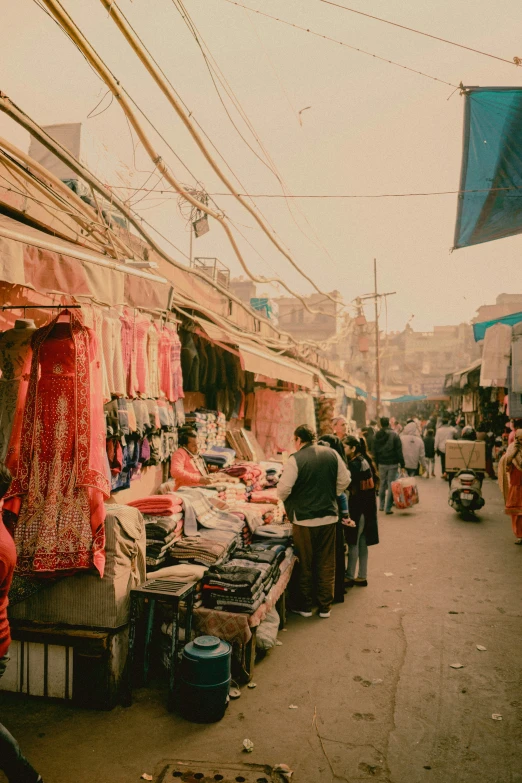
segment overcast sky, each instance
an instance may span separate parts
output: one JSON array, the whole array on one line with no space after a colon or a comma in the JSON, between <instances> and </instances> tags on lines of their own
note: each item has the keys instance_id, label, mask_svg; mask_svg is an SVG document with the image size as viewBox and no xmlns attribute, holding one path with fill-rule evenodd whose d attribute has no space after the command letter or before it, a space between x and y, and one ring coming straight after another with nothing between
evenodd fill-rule
<instances>
[{"instance_id":1,"label":"overcast sky","mask_svg":"<svg viewBox=\"0 0 522 783\"><path fill-rule=\"evenodd\" d=\"M461 160L463 100L452 88L251 13L222 0L186 0L184 4L292 194L350 195L457 190ZM257 203L302 268L325 290L339 289L346 303L373 288L373 257L378 259L381 290L398 292L388 303L388 328L401 330L409 319L416 330L470 320L480 304L489 303L501 292L520 292L520 236L450 253L456 213L456 195L412 198L291 200L291 211L283 199L257 199ZM3 36L1 90L39 123L82 122L128 165L134 165L129 129L115 100L98 118L86 118L107 90L74 47L32 0L0 0ZM120 0L120 4L199 122L250 193L281 194L281 187L273 173L254 155L231 124L213 86L201 52L172 0ZM244 0L247 5L455 84L501 86L522 84L522 75L516 67L376 22L312 0ZM521 55L522 4L513 0L486 1L440 0L431 3L406 0L351 0L356 8L510 59ZM210 194L225 190L98 0L62 0L64 6L135 100ZM247 212L229 198L216 196L217 203L231 216L262 258L239 236L239 242L249 264L260 276L277 274L302 294L312 290L258 230ZM187 226L173 197L150 195L135 207L187 254L190 241ZM219 257L237 275L240 270L220 226L213 221L210 233L194 242L194 255ZM195 185L190 174L151 129L158 150L182 182ZM29 137L2 114L0 134L27 150ZM230 113L245 139L261 158L265 155L225 96ZM139 146L136 151L137 183L142 185L153 167Z\"/></svg>"}]
</instances>

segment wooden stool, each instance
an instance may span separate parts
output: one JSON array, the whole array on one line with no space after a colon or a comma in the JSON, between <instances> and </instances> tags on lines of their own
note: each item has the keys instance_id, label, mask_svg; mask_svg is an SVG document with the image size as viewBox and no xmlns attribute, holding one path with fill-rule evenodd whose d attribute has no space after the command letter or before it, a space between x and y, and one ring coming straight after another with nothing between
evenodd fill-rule
<instances>
[{"instance_id":1,"label":"wooden stool","mask_svg":"<svg viewBox=\"0 0 522 783\"><path fill-rule=\"evenodd\" d=\"M168 710L174 709L175 698L176 676L178 664L180 617L180 605L183 600L186 606L184 622L185 632L185 643L189 643L191 634L194 597L196 582L189 583L165 579L152 579L139 587L131 590L130 622L129 631L129 649L127 665L127 679L123 702L126 707L132 705L133 671L134 657L136 641L136 628L142 602L147 605L145 624L144 658L143 665L143 678L145 685L148 679L150 660L150 646L156 605L156 601L160 601L169 605L173 608L172 631L172 641L170 659Z\"/></svg>"}]
</instances>

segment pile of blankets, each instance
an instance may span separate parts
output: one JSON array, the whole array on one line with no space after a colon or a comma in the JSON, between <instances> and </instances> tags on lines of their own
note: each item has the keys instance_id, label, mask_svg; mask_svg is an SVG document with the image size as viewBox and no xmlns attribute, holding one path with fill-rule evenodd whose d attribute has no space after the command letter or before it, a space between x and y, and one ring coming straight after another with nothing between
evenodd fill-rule
<instances>
[{"instance_id":1,"label":"pile of blankets","mask_svg":"<svg viewBox=\"0 0 522 783\"><path fill-rule=\"evenodd\" d=\"M155 495L131 501L128 505L138 509L143 514L146 532L146 563L148 572L156 571L164 566L168 560L170 548L182 537L183 525L183 504L181 499L175 495Z\"/></svg>"},{"instance_id":2,"label":"pile of blankets","mask_svg":"<svg viewBox=\"0 0 522 783\"><path fill-rule=\"evenodd\" d=\"M175 542L169 549L170 563L188 563L199 564L209 567L226 561L236 548L238 541L237 532L218 529L204 529L198 534L184 537Z\"/></svg>"},{"instance_id":3,"label":"pile of blankets","mask_svg":"<svg viewBox=\"0 0 522 783\"><path fill-rule=\"evenodd\" d=\"M235 451L225 447L214 445L202 453L202 456L207 466L214 466L222 470L233 465L235 457Z\"/></svg>"},{"instance_id":4,"label":"pile of blankets","mask_svg":"<svg viewBox=\"0 0 522 783\"><path fill-rule=\"evenodd\" d=\"M268 541L235 551L234 557L223 565L210 568L203 580L202 597L204 607L225 611L251 614L257 610L274 584L278 581L281 573L281 564L285 559L287 548L284 544L278 544L272 541Z\"/></svg>"}]
</instances>

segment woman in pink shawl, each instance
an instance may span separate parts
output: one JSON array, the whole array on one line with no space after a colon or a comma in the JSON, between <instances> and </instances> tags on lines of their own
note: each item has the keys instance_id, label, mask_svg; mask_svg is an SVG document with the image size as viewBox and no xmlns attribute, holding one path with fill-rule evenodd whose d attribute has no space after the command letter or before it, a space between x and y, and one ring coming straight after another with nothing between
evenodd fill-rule
<instances>
[{"instance_id":1,"label":"woman in pink shawl","mask_svg":"<svg viewBox=\"0 0 522 783\"><path fill-rule=\"evenodd\" d=\"M84 326L73 312L66 310L46 326L36 331L32 339L32 360L26 383L21 386L16 417L6 462L14 477L4 504L5 509L15 515L14 536L18 556L17 571L22 575L46 577L94 567L103 575L105 561L104 498L109 496L110 488L105 465L105 429L102 403L100 366L95 333Z\"/></svg>"},{"instance_id":2,"label":"woman in pink shawl","mask_svg":"<svg viewBox=\"0 0 522 783\"><path fill-rule=\"evenodd\" d=\"M500 462L498 472L499 483L503 492L505 501L505 513L511 515L513 532L516 538L515 543L522 546L522 429L516 429L514 442L509 445L505 455Z\"/></svg>"}]
</instances>

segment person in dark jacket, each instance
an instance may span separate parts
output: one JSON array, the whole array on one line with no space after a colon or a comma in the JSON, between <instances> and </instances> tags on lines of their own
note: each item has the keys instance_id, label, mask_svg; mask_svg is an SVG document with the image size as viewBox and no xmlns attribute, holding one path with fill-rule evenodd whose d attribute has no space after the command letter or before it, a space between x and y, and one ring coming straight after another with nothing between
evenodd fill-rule
<instances>
[{"instance_id":1,"label":"person in dark jacket","mask_svg":"<svg viewBox=\"0 0 522 783\"><path fill-rule=\"evenodd\" d=\"M391 484L398 479L399 469L405 467L401 439L390 427L390 423L387 417L380 418L381 429L375 435L374 450L374 455L378 468L380 479L379 506L381 511L385 510L388 515L392 514L393 498Z\"/></svg>"},{"instance_id":2,"label":"person in dark jacket","mask_svg":"<svg viewBox=\"0 0 522 783\"><path fill-rule=\"evenodd\" d=\"M345 533L348 545L348 567L346 572L345 587L362 586L367 586L368 546L379 544L375 484L371 461L368 457L364 440L360 440L352 436L348 436L343 441L344 448L352 478L349 490L349 503L350 517L356 525L354 532L349 528L345 528ZM358 576L354 576L358 566Z\"/></svg>"},{"instance_id":3,"label":"person in dark jacket","mask_svg":"<svg viewBox=\"0 0 522 783\"><path fill-rule=\"evenodd\" d=\"M425 449L425 455L427 463L427 478L431 477L435 477L435 432L433 428L427 430L426 436L423 438Z\"/></svg>"}]
</instances>

